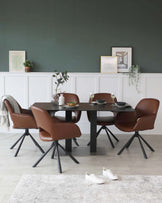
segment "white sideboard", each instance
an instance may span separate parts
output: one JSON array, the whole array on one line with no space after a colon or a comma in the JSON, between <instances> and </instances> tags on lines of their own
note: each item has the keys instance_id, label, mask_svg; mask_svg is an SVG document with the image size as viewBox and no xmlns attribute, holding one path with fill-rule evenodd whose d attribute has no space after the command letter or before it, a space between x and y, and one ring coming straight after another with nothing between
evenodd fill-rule
<instances>
[{"instance_id":1,"label":"white sideboard","mask_svg":"<svg viewBox=\"0 0 162 203\"><path fill-rule=\"evenodd\" d=\"M89 99L89 93L104 92L114 93L119 101L125 101L129 103L134 107L140 99L145 98L156 98L162 101L162 73L154 74L151 73L147 74L140 74L139 92L137 91L135 86L129 86L129 77L125 74L112 74L90 73L69 73L70 77L69 81L61 87L61 91L76 93L79 97L81 102L87 102ZM47 102L52 100L52 96L54 91L54 83L52 75L53 73L42 72L40 73L33 72L29 73L16 73L0 72L0 96L5 95L12 95L21 105L23 107L27 108L35 102ZM162 134L162 107L160 106L154 130L144 131L144 134ZM84 112L78 125L80 126L82 133L89 133L89 121L88 123L86 112ZM112 129L114 133L123 134L123 132L119 131L113 126L109 127ZM4 129L0 129L0 132L4 132ZM13 132L12 128L10 132ZM15 129L14 132L18 132Z\"/></svg>"}]
</instances>

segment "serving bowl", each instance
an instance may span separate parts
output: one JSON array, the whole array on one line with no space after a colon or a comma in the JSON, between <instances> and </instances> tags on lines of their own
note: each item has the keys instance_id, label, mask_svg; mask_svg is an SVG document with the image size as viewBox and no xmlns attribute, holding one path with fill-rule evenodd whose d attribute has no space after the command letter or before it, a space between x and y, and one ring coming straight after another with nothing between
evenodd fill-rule
<instances>
[{"instance_id":1,"label":"serving bowl","mask_svg":"<svg viewBox=\"0 0 162 203\"><path fill-rule=\"evenodd\" d=\"M118 106L122 106L126 105L126 102L116 102L116 103Z\"/></svg>"},{"instance_id":2,"label":"serving bowl","mask_svg":"<svg viewBox=\"0 0 162 203\"><path fill-rule=\"evenodd\" d=\"M105 103L105 99L100 99L96 100L97 103L101 104Z\"/></svg>"}]
</instances>

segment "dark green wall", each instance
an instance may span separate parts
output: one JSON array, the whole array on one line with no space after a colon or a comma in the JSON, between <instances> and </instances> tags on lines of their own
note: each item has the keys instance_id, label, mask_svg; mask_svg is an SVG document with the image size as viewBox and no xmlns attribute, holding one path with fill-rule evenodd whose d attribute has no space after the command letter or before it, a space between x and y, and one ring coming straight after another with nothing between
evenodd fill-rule
<instances>
[{"instance_id":1,"label":"dark green wall","mask_svg":"<svg viewBox=\"0 0 162 203\"><path fill-rule=\"evenodd\" d=\"M27 54L27 58L33 61L35 65L32 71L45 71L50 72L57 68L59 70L67 70L70 72L100 72L100 67L99 63L101 55L111 55L111 46L131 46L133 49L133 64L139 64L143 72L162 72L162 0L72 0L0 0L0 71L8 71L8 54L9 50L26 50Z\"/></svg>"}]
</instances>

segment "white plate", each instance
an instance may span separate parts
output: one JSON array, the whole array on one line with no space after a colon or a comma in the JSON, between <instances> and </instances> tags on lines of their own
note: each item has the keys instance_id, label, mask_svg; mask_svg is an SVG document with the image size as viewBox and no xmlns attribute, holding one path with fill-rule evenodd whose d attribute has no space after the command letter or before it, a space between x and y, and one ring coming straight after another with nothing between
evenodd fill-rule
<instances>
[{"instance_id":1,"label":"white plate","mask_svg":"<svg viewBox=\"0 0 162 203\"><path fill-rule=\"evenodd\" d=\"M97 101L92 101L91 104L98 105L103 105L107 103L108 102L101 103L95 102Z\"/></svg>"},{"instance_id":2,"label":"white plate","mask_svg":"<svg viewBox=\"0 0 162 203\"><path fill-rule=\"evenodd\" d=\"M96 102L97 105L103 105L107 103L107 102L100 103Z\"/></svg>"},{"instance_id":3,"label":"white plate","mask_svg":"<svg viewBox=\"0 0 162 203\"><path fill-rule=\"evenodd\" d=\"M79 104L74 105L76 106L63 105L62 107L67 108L75 108L79 106Z\"/></svg>"},{"instance_id":4,"label":"white plate","mask_svg":"<svg viewBox=\"0 0 162 203\"><path fill-rule=\"evenodd\" d=\"M115 103L115 106L119 108L121 108L132 107L130 105L126 103L125 105L121 106L120 106Z\"/></svg>"}]
</instances>

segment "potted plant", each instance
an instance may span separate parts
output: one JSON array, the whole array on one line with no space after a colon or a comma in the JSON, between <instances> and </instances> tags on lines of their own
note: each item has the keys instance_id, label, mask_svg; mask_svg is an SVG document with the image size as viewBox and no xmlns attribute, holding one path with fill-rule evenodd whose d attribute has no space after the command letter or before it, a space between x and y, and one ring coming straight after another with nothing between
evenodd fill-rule
<instances>
[{"instance_id":1,"label":"potted plant","mask_svg":"<svg viewBox=\"0 0 162 203\"><path fill-rule=\"evenodd\" d=\"M33 63L29 60L26 60L23 64L25 67L25 72L30 72L32 67L33 67Z\"/></svg>"},{"instance_id":2,"label":"potted plant","mask_svg":"<svg viewBox=\"0 0 162 203\"><path fill-rule=\"evenodd\" d=\"M55 78L55 82L54 82L56 86L55 91L55 93L53 97L54 101L54 103L58 104L58 101L59 97L58 95L59 91L58 93L60 85L62 85L66 82L68 81L69 77L68 73L66 72L68 71L59 72L56 70L55 69L53 76Z\"/></svg>"}]
</instances>

